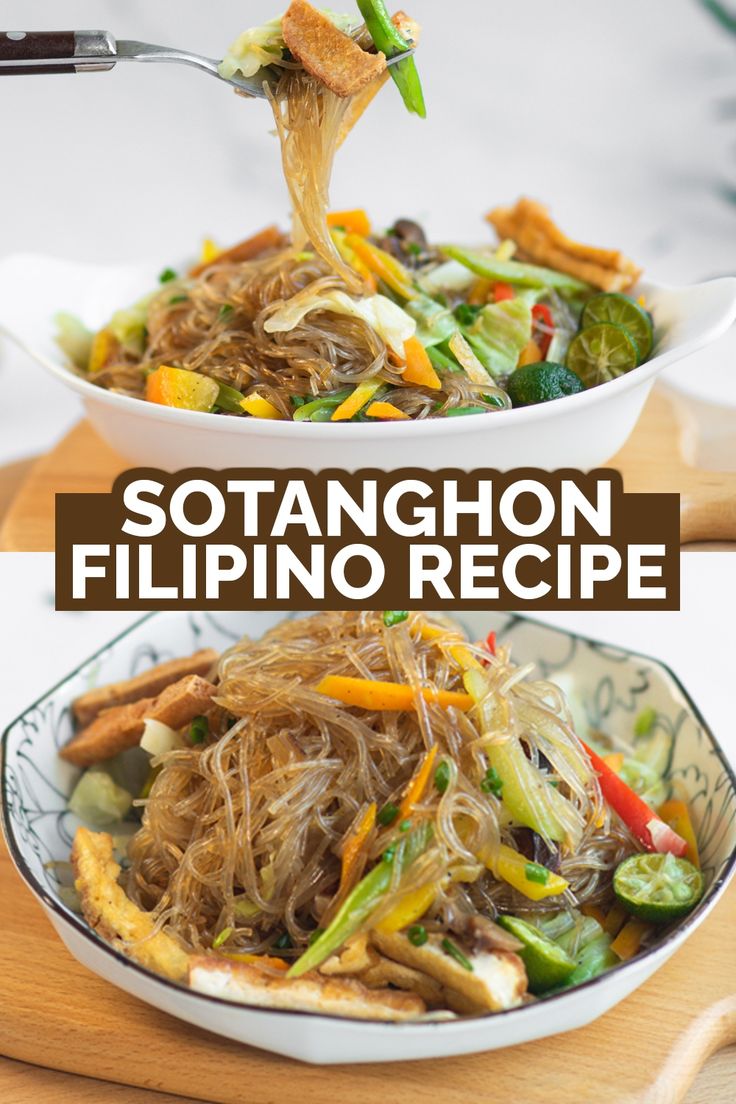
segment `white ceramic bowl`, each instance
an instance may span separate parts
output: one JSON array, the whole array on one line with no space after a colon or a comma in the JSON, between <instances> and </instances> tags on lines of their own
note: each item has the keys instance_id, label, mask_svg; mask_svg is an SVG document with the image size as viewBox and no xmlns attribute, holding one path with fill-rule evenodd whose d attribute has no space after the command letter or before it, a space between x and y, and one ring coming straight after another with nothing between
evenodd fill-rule
<instances>
[{"instance_id":1,"label":"white ceramic bowl","mask_svg":"<svg viewBox=\"0 0 736 1104\"><path fill-rule=\"evenodd\" d=\"M484 637L491 627L512 645L517 662L535 661L541 676L562 682L581 712L581 724L630 732L634 718L644 705L655 708L659 724L674 738L669 777L688 797L698 835L707 890L700 904L676 929L666 932L657 945L606 974L564 994L502 1013L445 1023L387 1024L254 1008L192 992L146 971L103 942L63 902L50 860L67 861L77 821L65 806L79 771L57 757L57 749L71 736L70 701L89 686L127 677L149 664L205 646L227 647L244 632L255 637L282 618L278 613L194 614L180 612L150 615L113 641L25 711L6 731L2 743L2 797L4 828L13 861L71 953L90 970L155 1007L223 1036L314 1063L371 1062L431 1058L495 1049L574 1029L596 1019L638 987L673 954L712 909L736 867L736 779L709 728L675 676L658 661L600 644L515 616L466 613L459 618L473 638Z\"/></svg>"},{"instance_id":2,"label":"white ceramic bowl","mask_svg":"<svg viewBox=\"0 0 736 1104\"><path fill-rule=\"evenodd\" d=\"M18 255L0 261L0 328L83 399L89 418L102 438L130 462L173 471L201 463L213 468L246 467L341 469L420 467L433 471L447 466L469 470L484 467L505 470L524 466L591 469L610 459L624 443L633 428L658 373L718 338L736 317L736 278L726 277L689 287L675 288L643 282L636 291L644 294L656 320L656 353L647 363L614 381L582 393L532 407L460 418L390 423L311 424L220 417L168 408L104 391L69 370L53 339L53 315L60 310L71 311L92 328L100 327L120 305L131 302L156 284L160 263L130 269L73 264L40 256Z\"/></svg>"}]
</instances>

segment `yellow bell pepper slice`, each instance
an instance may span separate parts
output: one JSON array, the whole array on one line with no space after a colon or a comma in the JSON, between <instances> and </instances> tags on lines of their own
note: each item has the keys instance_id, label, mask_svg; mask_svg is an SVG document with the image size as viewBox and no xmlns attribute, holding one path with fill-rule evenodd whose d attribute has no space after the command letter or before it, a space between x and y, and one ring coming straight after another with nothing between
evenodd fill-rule
<instances>
[{"instance_id":1,"label":"yellow bell pepper slice","mask_svg":"<svg viewBox=\"0 0 736 1104\"><path fill-rule=\"evenodd\" d=\"M333 242L342 259L359 274L370 290L375 294L377 287L377 280L368 267L346 243L346 231L333 228L330 233Z\"/></svg>"},{"instance_id":2,"label":"yellow bell pepper slice","mask_svg":"<svg viewBox=\"0 0 736 1104\"><path fill-rule=\"evenodd\" d=\"M216 245L212 239L207 238L203 240L200 255L200 265L209 265L219 257L223 250Z\"/></svg>"},{"instance_id":3,"label":"yellow bell pepper slice","mask_svg":"<svg viewBox=\"0 0 736 1104\"><path fill-rule=\"evenodd\" d=\"M450 657L465 671L472 668L482 669L480 662L475 658L464 643L452 644L447 650ZM446 629L426 622L420 629L420 637L424 640L433 641L450 635Z\"/></svg>"},{"instance_id":4,"label":"yellow bell pepper slice","mask_svg":"<svg viewBox=\"0 0 736 1104\"><path fill-rule=\"evenodd\" d=\"M699 856L697 841L687 805L684 801L677 799L670 799L661 805L657 813L664 822L686 841L687 845L685 857L698 868L700 867Z\"/></svg>"},{"instance_id":5,"label":"yellow bell pepper slice","mask_svg":"<svg viewBox=\"0 0 736 1104\"><path fill-rule=\"evenodd\" d=\"M92 343L88 365L88 370L93 373L99 371L108 363L119 344L118 341L109 329L103 329L95 334Z\"/></svg>"},{"instance_id":6,"label":"yellow bell pepper slice","mask_svg":"<svg viewBox=\"0 0 736 1104\"><path fill-rule=\"evenodd\" d=\"M371 399L381 385L381 381L376 379L368 379L357 385L355 389L332 413L331 420L335 421L348 420L361 410Z\"/></svg>"},{"instance_id":7,"label":"yellow bell pepper slice","mask_svg":"<svg viewBox=\"0 0 736 1104\"><path fill-rule=\"evenodd\" d=\"M376 924L376 930L387 934L396 932L413 924L425 914L436 898L440 883L429 883L403 895L385 917Z\"/></svg>"},{"instance_id":8,"label":"yellow bell pepper slice","mask_svg":"<svg viewBox=\"0 0 736 1104\"><path fill-rule=\"evenodd\" d=\"M241 400L240 405L244 411L252 416L263 419L272 420L283 420L283 415L274 405L260 395L252 394Z\"/></svg>"},{"instance_id":9,"label":"yellow bell pepper slice","mask_svg":"<svg viewBox=\"0 0 736 1104\"><path fill-rule=\"evenodd\" d=\"M394 291L403 298L408 300L416 298L417 294L412 285L409 274L402 264L388 253L373 244L366 238L354 233L348 233L345 240L346 244L367 266L374 274L381 279Z\"/></svg>"},{"instance_id":10,"label":"yellow bell pepper slice","mask_svg":"<svg viewBox=\"0 0 736 1104\"><path fill-rule=\"evenodd\" d=\"M563 893L568 886L568 881L544 867L548 875L545 882L528 879L527 867L532 866L536 869L541 864L532 863L525 856L506 845L501 844L495 853L480 853L479 858L496 877L506 882L531 900L539 900Z\"/></svg>"}]
</instances>

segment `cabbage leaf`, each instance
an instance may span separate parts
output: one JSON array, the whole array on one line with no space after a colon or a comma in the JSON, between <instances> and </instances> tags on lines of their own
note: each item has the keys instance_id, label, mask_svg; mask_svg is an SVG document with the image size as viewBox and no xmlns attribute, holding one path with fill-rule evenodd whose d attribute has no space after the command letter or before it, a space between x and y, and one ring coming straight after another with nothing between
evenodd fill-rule
<instances>
[{"instance_id":1,"label":"cabbage leaf","mask_svg":"<svg viewBox=\"0 0 736 1104\"><path fill-rule=\"evenodd\" d=\"M464 335L478 358L486 369L495 379L514 371L522 351L531 339L532 331L532 317L531 306L520 297L486 305L481 309L472 325L464 329Z\"/></svg>"}]
</instances>

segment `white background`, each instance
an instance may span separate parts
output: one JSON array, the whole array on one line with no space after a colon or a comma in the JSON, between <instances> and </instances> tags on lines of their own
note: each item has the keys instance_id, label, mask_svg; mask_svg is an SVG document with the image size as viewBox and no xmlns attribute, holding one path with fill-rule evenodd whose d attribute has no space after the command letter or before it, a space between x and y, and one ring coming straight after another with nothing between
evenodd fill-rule
<instances>
[{"instance_id":1,"label":"white background","mask_svg":"<svg viewBox=\"0 0 736 1104\"><path fill-rule=\"evenodd\" d=\"M383 91L339 156L332 189L334 206L367 206L378 225L405 214L420 218L436 238L481 239L487 232L481 213L526 192L550 203L563 226L582 238L624 249L646 266L649 275L674 284L735 270L736 210L718 192L727 181L736 188L736 38L721 30L696 0L505 0L407 0L407 6L424 27L419 60L430 114L425 123L406 115L393 85ZM244 101L210 78L179 66L122 66L110 73L0 78L0 129L3 153L0 180L0 256L29 250L75 259L120 262L156 257L162 267L197 247L204 234L228 244L274 219L286 223L288 207L267 105ZM0 17L4 29L106 28L117 35L195 49L219 57L239 31L272 16L286 0L125 0L3 0ZM78 401L21 355L7 350L0 367L0 463L47 448L79 415Z\"/></svg>"},{"instance_id":2,"label":"white background","mask_svg":"<svg viewBox=\"0 0 736 1104\"><path fill-rule=\"evenodd\" d=\"M605 612L536 613L540 620L658 658L669 664L684 684L730 757L736 764L736 726L734 722L734 682L736 675L736 600L734 584L734 556L730 553L687 553L682 556L682 612L659 613ZM4 554L0 555L0 608L4 612L0 646L0 729L101 646L142 615L138 613L59 613L53 611L53 557L49 554Z\"/></svg>"}]
</instances>

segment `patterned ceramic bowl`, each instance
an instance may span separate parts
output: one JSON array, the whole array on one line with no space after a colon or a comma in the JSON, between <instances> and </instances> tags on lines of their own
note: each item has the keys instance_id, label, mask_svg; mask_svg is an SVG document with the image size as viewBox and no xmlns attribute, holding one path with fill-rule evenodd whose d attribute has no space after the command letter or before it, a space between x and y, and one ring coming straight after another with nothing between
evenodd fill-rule
<instances>
[{"instance_id":1,"label":"patterned ceramic bowl","mask_svg":"<svg viewBox=\"0 0 736 1104\"><path fill-rule=\"evenodd\" d=\"M700 904L683 922L634 959L566 993L507 1012L452 1022L388 1024L254 1008L198 994L151 974L102 942L66 904L51 861L67 861L77 822L65 806L78 772L56 755L73 731L68 703L90 686L124 678L151 664L205 646L223 649L244 633L257 636L282 618L278 613L192 614L182 612L150 615L116 639L27 709L4 733L2 748L2 792L4 827L10 851L21 876L42 905L62 940L81 963L122 989L167 1012L220 1035L316 1063L374 1062L446 1056L504 1047L579 1027L597 1018L642 984L686 939L714 906L736 866L736 777L703 718L674 674L656 660L601 644L518 617L467 612L461 619L472 638L482 638L491 627L512 647L516 661L536 663L540 676L561 683L574 703L582 726L631 732L633 720L643 707L654 707L661 732L673 740L668 776L674 789L688 799L696 826L707 890Z\"/></svg>"}]
</instances>

